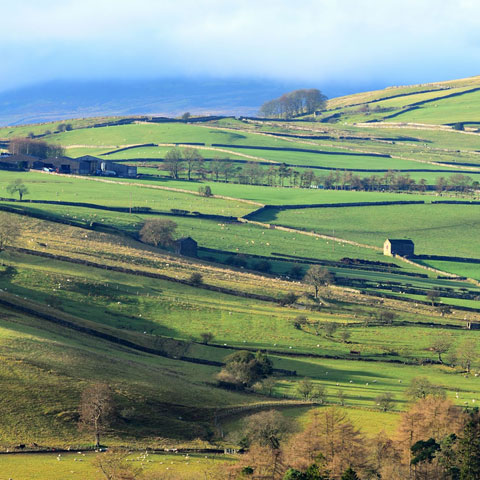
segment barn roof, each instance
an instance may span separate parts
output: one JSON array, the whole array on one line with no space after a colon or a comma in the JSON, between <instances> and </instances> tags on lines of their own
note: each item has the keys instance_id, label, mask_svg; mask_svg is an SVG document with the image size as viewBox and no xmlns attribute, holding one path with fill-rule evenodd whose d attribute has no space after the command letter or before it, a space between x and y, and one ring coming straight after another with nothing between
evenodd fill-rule
<instances>
[{"instance_id":1,"label":"barn roof","mask_svg":"<svg viewBox=\"0 0 480 480\"><path fill-rule=\"evenodd\" d=\"M22 154L9 154L5 155L0 155L0 161L8 163L15 163L23 161L33 161L38 160L38 157Z\"/></svg>"},{"instance_id":2,"label":"barn roof","mask_svg":"<svg viewBox=\"0 0 480 480\"><path fill-rule=\"evenodd\" d=\"M405 245L414 245L414 242L410 239L392 239L388 238L387 241L389 241L391 245L398 245L396 246Z\"/></svg>"},{"instance_id":3,"label":"barn roof","mask_svg":"<svg viewBox=\"0 0 480 480\"><path fill-rule=\"evenodd\" d=\"M90 155L83 155L85 156L78 157L74 160L81 161L100 161L102 160L98 158Z\"/></svg>"},{"instance_id":4,"label":"barn roof","mask_svg":"<svg viewBox=\"0 0 480 480\"><path fill-rule=\"evenodd\" d=\"M183 237L178 239L177 242L177 243L181 243L187 241L189 241L197 243L194 239L189 236L187 237Z\"/></svg>"}]
</instances>

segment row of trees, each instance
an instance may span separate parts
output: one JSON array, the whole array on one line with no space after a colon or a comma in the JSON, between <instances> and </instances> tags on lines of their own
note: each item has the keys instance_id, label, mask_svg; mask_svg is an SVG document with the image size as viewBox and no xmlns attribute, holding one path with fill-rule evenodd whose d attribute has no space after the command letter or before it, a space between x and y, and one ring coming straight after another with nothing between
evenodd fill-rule
<instances>
[{"instance_id":1,"label":"row of trees","mask_svg":"<svg viewBox=\"0 0 480 480\"><path fill-rule=\"evenodd\" d=\"M375 191L387 189L394 191L427 191L427 179L421 179L417 182L407 174L392 170L381 175L361 176L349 171L341 170L334 170L317 175L313 169L298 170L284 163L267 167L263 166L256 162L250 162L239 165L231 162L227 159L216 159L210 162L205 162L197 149L189 148L182 150L176 148L167 152L163 168L168 171L172 179L180 179L183 174L186 179L204 180L208 179L218 182L234 182L242 184L280 186L309 188L313 186L328 189ZM436 190L440 193L448 191L468 192L479 188L479 182L464 174L454 174L448 178L440 177L436 178Z\"/></svg>"},{"instance_id":2,"label":"row of trees","mask_svg":"<svg viewBox=\"0 0 480 480\"><path fill-rule=\"evenodd\" d=\"M182 150L175 148L167 152L165 156L164 163L165 168L173 179L179 179L181 172L186 172L186 179L191 180L194 173L199 178L206 178L206 172L204 165L204 160L197 149L188 147Z\"/></svg>"},{"instance_id":3,"label":"row of trees","mask_svg":"<svg viewBox=\"0 0 480 480\"><path fill-rule=\"evenodd\" d=\"M356 428L345 413L336 406L317 411L303 432L296 432L295 425L278 412L273 411L258 413L246 419L243 432L248 451L230 471L229 479L269 478L275 480L355 480L372 478L394 480L474 480L480 478L480 415L477 409L463 411L441 396L428 395L415 402L402 416L396 432L390 437L384 431L369 439Z\"/></svg>"},{"instance_id":4,"label":"row of trees","mask_svg":"<svg viewBox=\"0 0 480 480\"><path fill-rule=\"evenodd\" d=\"M366 437L352 422L344 411L335 406L316 410L306 428L300 431L298 424L274 409L248 416L232 440L246 448L246 452L234 465L222 466L222 470L207 478L232 479L268 478L274 480L355 480L372 478L394 480L475 480L480 478L480 416L478 408L462 410L447 399L443 391L424 378L413 379L405 394L415 402L403 413L395 433L389 436L383 431L372 437ZM117 415L114 394L108 385L100 383L87 386L82 393L79 409L79 428L93 434L96 446L100 447L100 436L112 427ZM257 378L265 377L272 365L263 357L246 352L236 352L227 362L227 367L235 376L238 368ZM133 472L126 461L127 455L112 452L97 459L98 465L107 478L142 479L140 472ZM324 391L315 392L310 381L299 381L299 391L305 399L314 397L323 404ZM107 476L107 469L111 474L114 470L116 476Z\"/></svg>"},{"instance_id":5,"label":"row of trees","mask_svg":"<svg viewBox=\"0 0 480 480\"><path fill-rule=\"evenodd\" d=\"M65 150L62 146L48 143L44 141L30 138L13 138L9 143L9 152L13 154L18 154L34 156L43 159L51 157L59 157L65 155Z\"/></svg>"},{"instance_id":6,"label":"row of trees","mask_svg":"<svg viewBox=\"0 0 480 480\"><path fill-rule=\"evenodd\" d=\"M261 107L259 112L261 117L274 118L292 118L304 114L310 114L316 111L325 109L327 98L319 89L300 89L285 94L278 98L265 102Z\"/></svg>"}]
</instances>

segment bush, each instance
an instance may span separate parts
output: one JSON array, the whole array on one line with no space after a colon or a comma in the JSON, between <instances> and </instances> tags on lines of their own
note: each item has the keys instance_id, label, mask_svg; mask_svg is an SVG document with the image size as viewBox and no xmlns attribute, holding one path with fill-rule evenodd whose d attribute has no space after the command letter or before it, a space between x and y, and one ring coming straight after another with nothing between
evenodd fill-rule
<instances>
[{"instance_id":1,"label":"bush","mask_svg":"<svg viewBox=\"0 0 480 480\"><path fill-rule=\"evenodd\" d=\"M302 267L301 267L297 265L293 265L287 273L288 276L293 279L299 279L303 278L303 274L304 275Z\"/></svg>"},{"instance_id":2,"label":"bush","mask_svg":"<svg viewBox=\"0 0 480 480\"><path fill-rule=\"evenodd\" d=\"M284 306L287 305L291 305L295 303L298 299L298 295L297 295L292 292L290 292L286 294L281 298L279 300L280 305Z\"/></svg>"},{"instance_id":3,"label":"bush","mask_svg":"<svg viewBox=\"0 0 480 480\"><path fill-rule=\"evenodd\" d=\"M257 262L253 263L252 268L253 269L261 272L268 273L271 271L272 267L271 263L265 260L264 260Z\"/></svg>"},{"instance_id":4,"label":"bush","mask_svg":"<svg viewBox=\"0 0 480 480\"><path fill-rule=\"evenodd\" d=\"M236 256L233 255L226 258L225 263L228 265L239 267L243 267L246 268L248 265L244 257L240 255L236 255Z\"/></svg>"},{"instance_id":5,"label":"bush","mask_svg":"<svg viewBox=\"0 0 480 480\"><path fill-rule=\"evenodd\" d=\"M214 334L210 332L204 332L200 334L200 335L202 342L202 343L206 344L210 343L213 339L214 338Z\"/></svg>"},{"instance_id":6,"label":"bush","mask_svg":"<svg viewBox=\"0 0 480 480\"><path fill-rule=\"evenodd\" d=\"M267 356L259 352L255 354L248 351L238 351L225 358L225 366L217 376L217 379L221 385L236 388L241 388L250 387L258 381L265 378L271 374L273 370L272 363Z\"/></svg>"},{"instance_id":7,"label":"bush","mask_svg":"<svg viewBox=\"0 0 480 480\"><path fill-rule=\"evenodd\" d=\"M203 186L199 187L198 192L201 195L205 197L211 197L213 194L210 186L206 185L208 186Z\"/></svg>"},{"instance_id":8,"label":"bush","mask_svg":"<svg viewBox=\"0 0 480 480\"><path fill-rule=\"evenodd\" d=\"M193 272L189 278L189 283L194 286L198 286L203 284L203 275L197 272Z\"/></svg>"},{"instance_id":9,"label":"bush","mask_svg":"<svg viewBox=\"0 0 480 480\"><path fill-rule=\"evenodd\" d=\"M300 316L295 317L292 321L294 328L300 330L305 326L308 324L308 319L307 317L303 315L298 315Z\"/></svg>"}]
</instances>

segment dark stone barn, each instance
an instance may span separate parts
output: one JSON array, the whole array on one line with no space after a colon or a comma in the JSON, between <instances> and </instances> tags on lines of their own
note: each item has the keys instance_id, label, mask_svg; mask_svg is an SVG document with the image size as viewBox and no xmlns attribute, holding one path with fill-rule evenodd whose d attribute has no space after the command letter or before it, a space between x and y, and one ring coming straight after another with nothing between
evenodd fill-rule
<instances>
[{"instance_id":1,"label":"dark stone barn","mask_svg":"<svg viewBox=\"0 0 480 480\"><path fill-rule=\"evenodd\" d=\"M384 243L384 249L383 251L384 255L389 256L399 255L405 257L409 257L414 256L414 242L409 239L386 239Z\"/></svg>"},{"instance_id":2,"label":"dark stone barn","mask_svg":"<svg viewBox=\"0 0 480 480\"><path fill-rule=\"evenodd\" d=\"M175 243L175 252L178 254L191 257L197 257L197 249L198 245L197 242L190 237L185 237L178 239Z\"/></svg>"}]
</instances>

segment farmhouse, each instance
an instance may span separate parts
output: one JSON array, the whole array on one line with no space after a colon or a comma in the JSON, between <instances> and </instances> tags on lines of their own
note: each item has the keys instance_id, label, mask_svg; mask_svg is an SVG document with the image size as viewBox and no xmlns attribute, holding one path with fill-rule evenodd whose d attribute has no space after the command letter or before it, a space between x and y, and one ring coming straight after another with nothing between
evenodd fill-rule
<instances>
[{"instance_id":1,"label":"farmhouse","mask_svg":"<svg viewBox=\"0 0 480 480\"><path fill-rule=\"evenodd\" d=\"M197 257L197 246L198 246L197 242L190 237L185 237L178 239L175 243L175 252L178 254L193 257Z\"/></svg>"},{"instance_id":2,"label":"farmhouse","mask_svg":"<svg viewBox=\"0 0 480 480\"><path fill-rule=\"evenodd\" d=\"M414 244L412 240L408 239L386 239L384 243L384 248L383 253L387 256L391 256L398 255L406 257L410 256L414 256Z\"/></svg>"}]
</instances>

